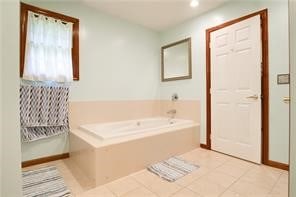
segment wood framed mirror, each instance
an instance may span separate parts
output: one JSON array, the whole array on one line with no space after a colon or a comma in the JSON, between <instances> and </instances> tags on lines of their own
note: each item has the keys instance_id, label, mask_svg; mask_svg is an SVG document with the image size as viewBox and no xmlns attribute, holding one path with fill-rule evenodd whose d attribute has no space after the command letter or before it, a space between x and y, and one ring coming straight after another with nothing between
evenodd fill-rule
<instances>
[{"instance_id":1,"label":"wood framed mirror","mask_svg":"<svg viewBox=\"0 0 296 197\"><path fill-rule=\"evenodd\" d=\"M187 38L183 40L182 40L166 45L161 48L161 78L162 82L179 80L190 79L192 78L192 74L191 45L191 38Z\"/></svg>"}]
</instances>

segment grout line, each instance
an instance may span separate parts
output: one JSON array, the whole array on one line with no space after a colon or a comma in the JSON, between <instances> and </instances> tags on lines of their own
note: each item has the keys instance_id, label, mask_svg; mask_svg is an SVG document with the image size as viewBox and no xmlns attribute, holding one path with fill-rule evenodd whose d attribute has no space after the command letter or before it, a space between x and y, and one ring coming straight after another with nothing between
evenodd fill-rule
<instances>
[{"instance_id":1,"label":"grout line","mask_svg":"<svg viewBox=\"0 0 296 197\"><path fill-rule=\"evenodd\" d=\"M249 167L251 168L249 169L244 173L232 184L221 194L221 196L232 186L240 180L249 172L254 169L254 166L251 166L253 167ZM277 181L275 181L274 185L273 185L267 195L270 194L275 185L279 180L282 175L283 172L282 171ZM251 184L255 184L252 182L246 181L250 183ZM238 192L233 191L236 193ZM264 164L263 166L265 166Z\"/></svg>"},{"instance_id":2,"label":"grout line","mask_svg":"<svg viewBox=\"0 0 296 197\"><path fill-rule=\"evenodd\" d=\"M181 186L183 187L179 187L181 188L179 189L175 192L174 192L168 196L172 196L185 188L186 187ZM179 186L179 185L178 184L178 186Z\"/></svg>"},{"instance_id":3,"label":"grout line","mask_svg":"<svg viewBox=\"0 0 296 197\"><path fill-rule=\"evenodd\" d=\"M179 187L181 188L171 194L168 196L172 196L180 191L184 189L187 189L186 186L183 186L176 183L171 183L167 182L170 184L174 184ZM157 196L160 197L159 195L152 191L146 186L140 182L134 177L131 178L135 179L135 181L142 185L142 186ZM161 179L160 177L156 177L156 178L160 178ZM194 193L196 193L195 191Z\"/></svg>"},{"instance_id":4,"label":"grout line","mask_svg":"<svg viewBox=\"0 0 296 197\"><path fill-rule=\"evenodd\" d=\"M197 191L194 191L190 188L187 186L185 188L196 194L200 195L201 196L205 196L201 194L196 192Z\"/></svg>"},{"instance_id":5,"label":"grout line","mask_svg":"<svg viewBox=\"0 0 296 197\"><path fill-rule=\"evenodd\" d=\"M223 162L219 165L214 168L210 169L209 170L208 172L201 176L196 179L188 184L185 188L188 189L193 192L199 195L203 196L202 194L198 193L195 191L193 191L190 187L189 189L189 185L190 185L194 182L200 179L205 177L211 173L218 168L225 164L228 160L227 158L226 161ZM225 192L227 190L226 188ZM214 183L217 184L219 183Z\"/></svg>"},{"instance_id":6,"label":"grout line","mask_svg":"<svg viewBox=\"0 0 296 197\"><path fill-rule=\"evenodd\" d=\"M114 196L119 197L124 195L130 192L134 191L139 188L140 188L140 185L135 188L123 193L120 195L115 194L110 188L109 189L107 185L112 183L113 182L114 182L121 179L131 178L133 181L132 177L129 176L131 175L127 175L127 176L120 178L104 185L102 186L106 186L106 187L110 192L114 194Z\"/></svg>"},{"instance_id":7,"label":"grout line","mask_svg":"<svg viewBox=\"0 0 296 197\"><path fill-rule=\"evenodd\" d=\"M283 174L283 173L282 171L278 179L277 178L277 182L276 180L272 187L269 193L267 194L271 194L273 190L279 182L281 177Z\"/></svg>"},{"instance_id":8,"label":"grout line","mask_svg":"<svg viewBox=\"0 0 296 197\"><path fill-rule=\"evenodd\" d=\"M222 162L218 165L217 166L210 169L211 168L207 168L209 171L199 177L195 179L185 186L185 188L193 192L194 193L199 195L202 196L204 196L200 194L195 191L193 191L190 187L189 189L189 185L190 185L194 182L205 177L211 173L218 168L224 165L228 162L229 162L230 158L226 158L225 161ZM213 151L209 150L205 150L211 153L211 152L215 152ZM209 160L214 159L214 160L216 159L212 158ZM200 164L197 165L201 166ZM226 156L228 156L227 154Z\"/></svg>"},{"instance_id":9,"label":"grout line","mask_svg":"<svg viewBox=\"0 0 296 197\"><path fill-rule=\"evenodd\" d=\"M247 170L239 177L231 184L227 187L223 193L220 193L222 194L218 196L221 196L227 192L233 185L240 181L242 177L246 175L248 172L252 170L252 167L249 167L251 168ZM236 193L238 192L234 191L232 191ZM241 195L240 193L239 195Z\"/></svg>"},{"instance_id":10,"label":"grout line","mask_svg":"<svg viewBox=\"0 0 296 197\"><path fill-rule=\"evenodd\" d=\"M191 190L188 186L192 184L194 182L204 177L209 174L215 169L225 164L224 163L226 163L227 160L226 160L223 162L221 162L221 164L211 169L207 168L208 170L207 172L200 176L195 179L194 179L187 184L186 186L180 185L177 183L176 184L182 187L182 189L187 189L198 195L202 196L204 195L200 195L202 194L196 192L196 191ZM201 169L201 165L196 162L198 161L193 161L197 163L196 164L200 166ZM179 190L176 192L172 194L175 194L180 191L181 189ZM209 152L211 152L210 150Z\"/></svg>"},{"instance_id":11,"label":"grout line","mask_svg":"<svg viewBox=\"0 0 296 197\"><path fill-rule=\"evenodd\" d=\"M125 192L122 194L117 196L116 194L115 196L119 197L127 194L136 190L140 188L142 186L139 186L129 191ZM111 192L113 193L112 190Z\"/></svg>"},{"instance_id":12,"label":"grout line","mask_svg":"<svg viewBox=\"0 0 296 197\"><path fill-rule=\"evenodd\" d=\"M106 186L107 184L101 186L105 186L106 189L116 197L118 196L110 189Z\"/></svg>"},{"instance_id":13,"label":"grout line","mask_svg":"<svg viewBox=\"0 0 296 197\"><path fill-rule=\"evenodd\" d=\"M244 176L247 172L251 170L252 166L248 167L246 170L242 170L245 171L240 175L238 177L228 174L227 173L222 171L217 171L225 175L231 176L232 177L236 179L239 179Z\"/></svg>"},{"instance_id":14,"label":"grout line","mask_svg":"<svg viewBox=\"0 0 296 197\"><path fill-rule=\"evenodd\" d=\"M107 186L109 183L102 185L103 186L116 197L118 197L118 195ZM114 181L110 182L111 183Z\"/></svg>"},{"instance_id":15,"label":"grout line","mask_svg":"<svg viewBox=\"0 0 296 197\"><path fill-rule=\"evenodd\" d=\"M236 183L244 176L250 171L252 170L252 167L251 167L248 169L243 173L242 174L241 176L237 177L232 176L223 172L220 173L222 173L229 176L236 178L236 180L231 184L227 187L226 188L224 192L219 195L220 196L221 196L229 190L230 188L231 187ZM231 162L230 157L223 165L229 163ZM239 159L239 160L244 161L244 160ZM223 166L222 165L220 166L219 167ZM217 166L216 170L218 168ZM235 193L237 193L236 191Z\"/></svg>"},{"instance_id":16,"label":"grout line","mask_svg":"<svg viewBox=\"0 0 296 197\"><path fill-rule=\"evenodd\" d=\"M153 191L150 190L152 189L150 189L145 185L143 184L134 177L131 175L129 175L132 179L148 190L154 194L155 195L159 197L160 196ZM142 171L142 170L141 169L141 171ZM140 171L139 170L139 172L140 172Z\"/></svg>"}]
</instances>

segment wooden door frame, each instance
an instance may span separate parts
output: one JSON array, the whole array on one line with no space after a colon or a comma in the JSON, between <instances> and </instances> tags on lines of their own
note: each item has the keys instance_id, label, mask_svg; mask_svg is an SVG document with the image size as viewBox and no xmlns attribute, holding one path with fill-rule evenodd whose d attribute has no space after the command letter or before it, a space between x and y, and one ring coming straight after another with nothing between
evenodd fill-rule
<instances>
[{"instance_id":1,"label":"wooden door frame","mask_svg":"<svg viewBox=\"0 0 296 197\"><path fill-rule=\"evenodd\" d=\"M262 163L267 165L283 169L288 170L289 166L281 163L269 160L269 70L268 39L268 11L269 10L265 9L239 18L238 18L206 30L206 99L207 103L206 107L207 111L206 120L207 139L206 144L201 144L201 148L211 149L211 138L210 140L211 132L211 96L210 92L211 84L211 63L210 34L213 32L226 27L250 18L256 16L260 16L261 23L262 49L262 78L261 82L262 108L262 143L261 141L262 149Z\"/></svg>"}]
</instances>

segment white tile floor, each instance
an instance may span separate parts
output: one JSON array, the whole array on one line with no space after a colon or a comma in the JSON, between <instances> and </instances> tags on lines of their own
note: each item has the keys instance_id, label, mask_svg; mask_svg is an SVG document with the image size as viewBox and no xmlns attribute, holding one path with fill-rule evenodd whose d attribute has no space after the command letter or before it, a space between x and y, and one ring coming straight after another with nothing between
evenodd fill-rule
<instances>
[{"instance_id":1,"label":"white tile floor","mask_svg":"<svg viewBox=\"0 0 296 197\"><path fill-rule=\"evenodd\" d=\"M176 197L252 197L288 197L288 172L262 165L257 165L215 152L198 148L181 156L185 159L200 165L200 169L172 183L163 180L146 170L143 170L102 186L94 188L78 169L69 159L52 162L45 164L30 167L23 170L38 168L50 165L56 165L66 182L74 197L169 197L167 196Z\"/></svg>"}]
</instances>

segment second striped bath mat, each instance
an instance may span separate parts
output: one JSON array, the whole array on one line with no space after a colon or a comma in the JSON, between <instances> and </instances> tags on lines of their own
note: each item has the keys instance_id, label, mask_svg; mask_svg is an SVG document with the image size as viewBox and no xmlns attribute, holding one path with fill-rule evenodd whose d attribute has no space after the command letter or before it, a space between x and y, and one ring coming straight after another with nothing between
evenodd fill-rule
<instances>
[{"instance_id":1,"label":"second striped bath mat","mask_svg":"<svg viewBox=\"0 0 296 197\"><path fill-rule=\"evenodd\" d=\"M170 182L173 182L182 177L190 173L199 168L199 166L192 163L184 160L178 157L172 157L166 160L152 165L147 168L150 171L162 178Z\"/></svg>"}]
</instances>

